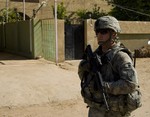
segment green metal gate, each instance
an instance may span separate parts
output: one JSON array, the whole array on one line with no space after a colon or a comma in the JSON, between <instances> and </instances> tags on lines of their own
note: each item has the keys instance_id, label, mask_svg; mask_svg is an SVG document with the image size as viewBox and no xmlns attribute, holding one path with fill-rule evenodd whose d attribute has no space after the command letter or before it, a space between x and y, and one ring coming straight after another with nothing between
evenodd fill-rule
<instances>
[{"instance_id":1,"label":"green metal gate","mask_svg":"<svg viewBox=\"0 0 150 117\"><path fill-rule=\"evenodd\" d=\"M42 20L42 47L43 57L48 60L55 61L55 53L56 55L55 51L56 53L55 40L55 29L54 20Z\"/></svg>"}]
</instances>

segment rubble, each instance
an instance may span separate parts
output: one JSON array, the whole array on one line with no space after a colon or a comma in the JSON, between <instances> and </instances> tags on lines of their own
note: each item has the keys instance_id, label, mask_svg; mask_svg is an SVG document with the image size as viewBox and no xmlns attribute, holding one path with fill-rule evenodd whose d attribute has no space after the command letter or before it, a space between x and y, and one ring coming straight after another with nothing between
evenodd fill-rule
<instances>
[{"instance_id":1,"label":"rubble","mask_svg":"<svg viewBox=\"0 0 150 117\"><path fill-rule=\"evenodd\" d=\"M150 57L150 45L145 45L147 46L143 46L142 48L136 50L136 57L139 58L145 58Z\"/></svg>"}]
</instances>

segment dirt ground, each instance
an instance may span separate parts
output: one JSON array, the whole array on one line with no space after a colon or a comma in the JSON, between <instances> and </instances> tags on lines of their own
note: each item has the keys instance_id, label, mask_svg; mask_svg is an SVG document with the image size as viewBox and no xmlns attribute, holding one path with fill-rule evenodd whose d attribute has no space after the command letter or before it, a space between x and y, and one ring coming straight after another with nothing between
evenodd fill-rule
<instances>
[{"instance_id":1,"label":"dirt ground","mask_svg":"<svg viewBox=\"0 0 150 117\"><path fill-rule=\"evenodd\" d=\"M73 61L66 61L57 65L51 62L47 61L43 59L35 60L29 60L22 57L16 56L9 54L0 53L0 117L87 117L88 110L83 102L82 98L80 94L80 81L77 74L77 67L79 63L79 60ZM139 82L143 96L142 99L143 103L142 107L133 112L132 117L150 117L150 92L149 94L150 88L150 58L141 58L137 60L136 67L138 74Z\"/></svg>"}]
</instances>

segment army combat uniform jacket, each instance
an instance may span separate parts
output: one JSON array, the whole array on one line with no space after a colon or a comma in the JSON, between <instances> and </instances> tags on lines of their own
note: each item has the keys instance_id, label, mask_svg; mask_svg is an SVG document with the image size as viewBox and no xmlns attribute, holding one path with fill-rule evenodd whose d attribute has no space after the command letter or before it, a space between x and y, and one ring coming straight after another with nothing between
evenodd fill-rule
<instances>
[{"instance_id":1,"label":"army combat uniform jacket","mask_svg":"<svg viewBox=\"0 0 150 117\"><path fill-rule=\"evenodd\" d=\"M104 53L102 51L100 46L95 52L101 59L102 63L100 70L99 70L102 76L104 83L104 87L106 95L106 99L107 99L110 110L110 111L107 112L103 97L100 89L96 90L95 89L95 81L90 80L92 81L89 84L87 90L86 87L84 92L86 92L87 93L85 97L82 95L84 98L85 103L87 103L90 108L89 111L89 117L113 117L114 114L114 117L127 117L130 112L125 108L126 104L126 99L125 95L131 93L137 88L138 84L137 74L133 66L133 63L131 58L126 51L121 51L121 48L120 43L118 43L112 47L113 48ZM89 77L93 77L93 75L90 70L90 66L88 62L86 60L82 60L79 65L78 73L81 80L85 79ZM92 99L87 97L91 97L92 94Z\"/></svg>"}]
</instances>

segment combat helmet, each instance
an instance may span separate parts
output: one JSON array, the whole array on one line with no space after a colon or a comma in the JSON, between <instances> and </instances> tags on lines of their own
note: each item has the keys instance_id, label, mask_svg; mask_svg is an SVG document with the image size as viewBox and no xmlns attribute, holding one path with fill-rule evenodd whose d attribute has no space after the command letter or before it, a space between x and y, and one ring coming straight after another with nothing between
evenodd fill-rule
<instances>
[{"instance_id":1,"label":"combat helmet","mask_svg":"<svg viewBox=\"0 0 150 117\"><path fill-rule=\"evenodd\" d=\"M115 17L111 16L103 16L99 18L98 18L95 23L94 28L95 32L96 30L105 29L111 29L118 33L122 32L121 31L121 29L118 21Z\"/></svg>"}]
</instances>

